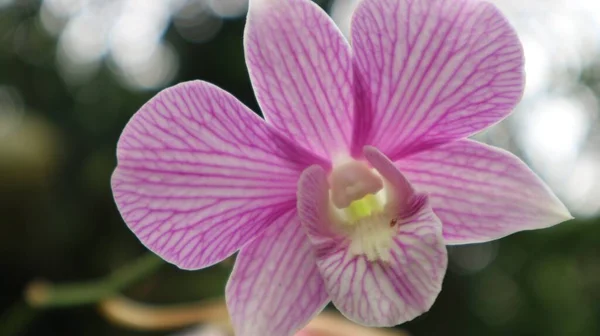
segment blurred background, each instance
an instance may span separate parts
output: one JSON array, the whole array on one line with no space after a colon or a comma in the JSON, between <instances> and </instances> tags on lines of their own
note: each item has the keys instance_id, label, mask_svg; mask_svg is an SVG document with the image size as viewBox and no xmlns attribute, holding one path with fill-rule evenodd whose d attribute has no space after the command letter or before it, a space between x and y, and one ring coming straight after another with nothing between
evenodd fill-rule
<instances>
[{"instance_id":1,"label":"blurred background","mask_svg":"<svg viewBox=\"0 0 600 336\"><path fill-rule=\"evenodd\" d=\"M115 148L119 134L132 114L159 90L177 82L200 79L215 83L258 112L244 62L242 40L247 0L0 0L0 317L0 334L12 335L169 335L184 325L168 330L142 331L121 324L96 302L120 293L143 304L189 304L223 295L232 260L200 272L182 272L149 256L123 222L112 200L109 180L116 163ZM441 295L430 312L401 327L413 336L442 335L478 336L483 335L600 335L600 67L600 2L593 0L494 0L518 30L526 51L527 88L523 101L511 117L474 138L507 149L522 157L556 192L578 219L547 230L519 233L493 243L450 248L450 266ZM358 0L319 1L346 34L351 13ZM46 306L49 284L68 284L58 289L58 301Z\"/></svg>"}]
</instances>

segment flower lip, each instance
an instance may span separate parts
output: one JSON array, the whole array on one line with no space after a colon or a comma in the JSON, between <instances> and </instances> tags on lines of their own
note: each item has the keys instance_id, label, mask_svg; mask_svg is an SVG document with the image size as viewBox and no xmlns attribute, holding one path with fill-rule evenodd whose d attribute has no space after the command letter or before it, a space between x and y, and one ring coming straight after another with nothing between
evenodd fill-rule
<instances>
[{"instance_id":1,"label":"flower lip","mask_svg":"<svg viewBox=\"0 0 600 336\"><path fill-rule=\"evenodd\" d=\"M411 217L423 207L426 201L426 197L415 193L408 183L386 157L374 148L365 147L364 152L366 161L352 160L336 166L329 175L327 181L329 189L328 206L328 216L333 230L347 239L350 252L354 255L364 255L370 261L388 261L391 256L389 252L397 232L397 226L410 221Z\"/></svg>"},{"instance_id":2,"label":"flower lip","mask_svg":"<svg viewBox=\"0 0 600 336\"><path fill-rule=\"evenodd\" d=\"M391 219L375 214L346 227L341 227L331 220L331 209L335 210L330 197L330 173L322 165L313 165L303 171L298 184L298 215L315 253L318 269L324 280L326 289L334 305L347 317L370 326L392 326L409 320L429 309L440 290L447 263L447 256L442 235L441 223L428 204L428 197L415 192L399 170L386 156L373 147L364 147L363 152L365 161L379 173L384 185L380 193L389 193L393 198L387 198L384 204L388 209L392 206L400 211Z\"/></svg>"}]
</instances>

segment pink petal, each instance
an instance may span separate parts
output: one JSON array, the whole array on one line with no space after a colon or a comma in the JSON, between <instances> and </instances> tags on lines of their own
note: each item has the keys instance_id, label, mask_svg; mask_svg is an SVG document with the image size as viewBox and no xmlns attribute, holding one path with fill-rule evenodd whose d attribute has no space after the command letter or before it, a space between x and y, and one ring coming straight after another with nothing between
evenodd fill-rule
<instances>
[{"instance_id":1,"label":"pink petal","mask_svg":"<svg viewBox=\"0 0 600 336\"><path fill-rule=\"evenodd\" d=\"M296 333L295 336L312 336L319 335L315 333L310 331L310 330L303 329Z\"/></svg>"},{"instance_id":2,"label":"pink petal","mask_svg":"<svg viewBox=\"0 0 600 336\"><path fill-rule=\"evenodd\" d=\"M466 137L495 123L507 116L521 98L524 84L523 51L515 32L498 9L486 1L468 0L364 0L359 4L352 21L352 43L355 54L355 73L361 94L357 99L357 125L362 125L357 131L354 149L370 144L376 146L394 160L411 153L453 140Z\"/></svg>"},{"instance_id":3,"label":"pink petal","mask_svg":"<svg viewBox=\"0 0 600 336\"><path fill-rule=\"evenodd\" d=\"M545 228L572 218L567 209L545 184L519 159L506 151L469 140L460 140L426 151L396 162L397 166L409 179L418 191L429 193L433 209L442 221L444 234L447 244L457 244L483 242L500 238L518 231Z\"/></svg>"},{"instance_id":4,"label":"pink petal","mask_svg":"<svg viewBox=\"0 0 600 336\"><path fill-rule=\"evenodd\" d=\"M325 281L326 289L336 307L349 319L368 326L392 326L411 320L429 309L440 291L447 264L447 255L441 232L441 223L433 213L427 202L421 204L410 216L399 221L390 252L391 256L389 261L370 261L363 255L355 256L349 252L349 241L332 230L327 230L331 225L327 217L327 208L322 205L328 202L328 188L326 172L318 166L312 166L303 172L299 185L298 214L306 228L317 255L317 265ZM381 174L392 172L392 175L384 176L391 183L406 181L397 169L390 169L391 162L377 159L378 163L389 167L376 167Z\"/></svg>"},{"instance_id":5,"label":"pink petal","mask_svg":"<svg viewBox=\"0 0 600 336\"><path fill-rule=\"evenodd\" d=\"M350 145L353 117L352 66L350 47L336 26L323 10L309 0L252 0L250 4L245 35L245 45L246 59L254 89L259 103L268 122L305 148L325 158L332 158L339 152L347 153Z\"/></svg>"},{"instance_id":6,"label":"pink petal","mask_svg":"<svg viewBox=\"0 0 600 336\"><path fill-rule=\"evenodd\" d=\"M316 260L307 237L303 231L295 210L285 214L266 230L263 235L244 247L240 252L226 290L227 304L237 336L253 336L272 335L285 336L292 335L304 326L323 309L329 300L323 281L316 266Z\"/></svg>"},{"instance_id":7,"label":"pink petal","mask_svg":"<svg viewBox=\"0 0 600 336\"><path fill-rule=\"evenodd\" d=\"M337 308L348 318L364 325L381 327L398 325L411 320L430 309L441 290L442 281L446 270L447 256L441 232L441 224L430 210L423 210L414 217L412 221L401 226L391 251L392 261L388 263L380 262L370 262L363 256L349 258L346 250L332 250L320 257L318 265L325 280L328 292Z\"/></svg>"},{"instance_id":8,"label":"pink petal","mask_svg":"<svg viewBox=\"0 0 600 336\"><path fill-rule=\"evenodd\" d=\"M302 168L317 160L291 144L270 129L267 124L228 93L208 83L196 81L184 83L162 91L140 109L126 126L119 141L117 153L119 164L112 178L112 187L115 199L122 216L130 228L147 247L168 261L182 268L195 269L206 267L226 258L263 230L288 209L295 207L296 182Z\"/></svg>"}]
</instances>

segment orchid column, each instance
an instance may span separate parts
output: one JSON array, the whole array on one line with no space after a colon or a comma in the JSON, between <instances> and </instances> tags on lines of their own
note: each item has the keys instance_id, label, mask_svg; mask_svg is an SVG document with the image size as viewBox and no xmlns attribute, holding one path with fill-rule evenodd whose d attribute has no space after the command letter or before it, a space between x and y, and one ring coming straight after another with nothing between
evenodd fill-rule
<instances>
[{"instance_id":1,"label":"orchid column","mask_svg":"<svg viewBox=\"0 0 600 336\"><path fill-rule=\"evenodd\" d=\"M390 326L406 322L428 310L439 293L447 263L445 245L484 242L522 230L545 228L570 218L569 212L538 177L512 154L465 138L507 117L521 97L524 82L522 45L502 14L490 3L474 0L363 0L353 16L351 47L325 13L309 0L253 0L250 4L245 36L246 59L256 96L266 120L260 118L225 91L204 81L187 82L162 91L139 110L127 125L118 143L119 164L112 178L114 196L125 222L147 247L165 259L185 269L205 269L240 250L226 293L228 306L238 336L293 335L330 301L348 318L369 326Z\"/></svg>"}]
</instances>

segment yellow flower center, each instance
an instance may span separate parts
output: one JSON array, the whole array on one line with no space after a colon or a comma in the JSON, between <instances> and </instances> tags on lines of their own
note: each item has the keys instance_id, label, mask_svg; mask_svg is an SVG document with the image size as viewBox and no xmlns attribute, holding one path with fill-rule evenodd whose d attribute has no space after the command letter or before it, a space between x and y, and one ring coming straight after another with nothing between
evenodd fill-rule
<instances>
[{"instance_id":1,"label":"yellow flower center","mask_svg":"<svg viewBox=\"0 0 600 336\"><path fill-rule=\"evenodd\" d=\"M329 178L330 188L330 205L334 211L332 220L336 225L349 239L349 251L354 255L363 255L370 261L387 261L391 258L390 251L396 231L396 224L394 208L393 204L388 205L383 180L379 174L364 163L359 161L351 161L334 168Z\"/></svg>"},{"instance_id":2,"label":"yellow flower center","mask_svg":"<svg viewBox=\"0 0 600 336\"><path fill-rule=\"evenodd\" d=\"M344 215L345 213L347 219L346 223L351 224L355 224L359 221L363 219L367 218L383 210L383 206L377 196L372 194L368 194L361 199L352 201L348 207L343 209Z\"/></svg>"}]
</instances>

